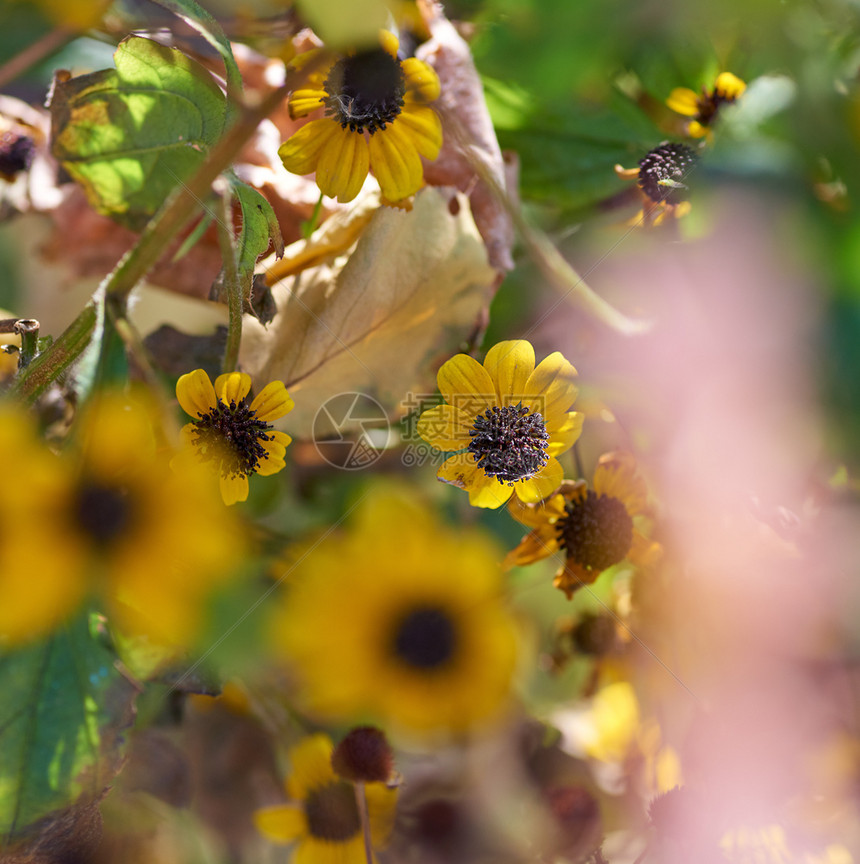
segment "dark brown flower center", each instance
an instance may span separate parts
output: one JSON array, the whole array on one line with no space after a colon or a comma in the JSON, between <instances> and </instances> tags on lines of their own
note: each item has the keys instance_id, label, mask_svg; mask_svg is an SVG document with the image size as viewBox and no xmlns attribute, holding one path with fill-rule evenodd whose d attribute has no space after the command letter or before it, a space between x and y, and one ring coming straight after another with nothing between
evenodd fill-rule
<instances>
[{"instance_id":1,"label":"dark brown flower center","mask_svg":"<svg viewBox=\"0 0 860 864\"><path fill-rule=\"evenodd\" d=\"M308 796L304 805L309 832L313 837L330 842L342 842L352 839L361 831L361 822L353 786L344 782L334 782L313 791Z\"/></svg>"},{"instance_id":2,"label":"dark brown flower center","mask_svg":"<svg viewBox=\"0 0 860 864\"><path fill-rule=\"evenodd\" d=\"M134 507L126 488L85 480L78 489L74 506L74 517L78 526L92 541L98 547L104 548L111 545L124 534L133 519Z\"/></svg>"},{"instance_id":3,"label":"dark brown flower center","mask_svg":"<svg viewBox=\"0 0 860 864\"><path fill-rule=\"evenodd\" d=\"M702 126L708 126L712 125L716 118L722 105L729 104L733 104L736 100L736 96L728 94L720 89L715 88L709 93L703 90L702 95L698 97L696 103L698 112L695 118Z\"/></svg>"},{"instance_id":4,"label":"dark brown flower center","mask_svg":"<svg viewBox=\"0 0 860 864\"><path fill-rule=\"evenodd\" d=\"M261 442L273 440L273 436L266 433L272 425L258 419L255 411L251 410L243 399L238 404L232 400L228 405L219 399L217 407L193 421L195 428L194 442L203 459L219 461L221 470L226 475L249 475L255 472L260 461L268 457Z\"/></svg>"},{"instance_id":5,"label":"dark brown flower center","mask_svg":"<svg viewBox=\"0 0 860 864\"><path fill-rule=\"evenodd\" d=\"M324 89L328 95L324 100L326 116L334 116L341 126L355 132L367 131L372 135L379 129L384 130L400 113L404 103L405 78L400 62L383 49L374 49L346 56L335 63L324 83Z\"/></svg>"},{"instance_id":6,"label":"dark brown flower center","mask_svg":"<svg viewBox=\"0 0 860 864\"><path fill-rule=\"evenodd\" d=\"M631 548L633 536L633 521L621 500L589 490L583 499L567 502L565 506L566 514L556 524L560 546L566 550L567 556L580 565L590 570L602 571L624 559Z\"/></svg>"},{"instance_id":7,"label":"dark brown flower center","mask_svg":"<svg viewBox=\"0 0 860 864\"><path fill-rule=\"evenodd\" d=\"M677 204L688 198L688 188L683 182L698 159L696 153L687 145L674 142L666 142L649 152L639 163L638 184L645 194L656 203Z\"/></svg>"},{"instance_id":8,"label":"dark brown flower center","mask_svg":"<svg viewBox=\"0 0 860 864\"><path fill-rule=\"evenodd\" d=\"M477 464L489 476L511 485L517 481L529 478L537 474L548 462L547 447L549 438L542 415L527 408L521 404L514 406L494 407L477 416L470 432L471 439L468 449L475 456Z\"/></svg>"},{"instance_id":9,"label":"dark brown flower center","mask_svg":"<svg viewBox=\"0 0 860 864\"><path fill-rule=\"evenodd\" d=\"M448 664L455 655L458 645L458 636L455 625L449 613L442 608L429 606L412 609L397 624L393 634L393 652L397 659L408 666L420 671L433 671Z\"/></svg>"}]
</instances>

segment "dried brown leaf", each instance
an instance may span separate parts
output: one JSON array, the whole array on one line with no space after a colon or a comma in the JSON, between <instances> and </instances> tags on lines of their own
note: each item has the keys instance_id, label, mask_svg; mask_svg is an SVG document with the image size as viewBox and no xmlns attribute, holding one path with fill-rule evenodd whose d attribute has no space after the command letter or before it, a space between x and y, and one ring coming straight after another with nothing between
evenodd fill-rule
<instances>
[{"instance_id":1,"label":"dried brown leaf","mask_svg":"<svg viewBox=\"0 0 860 864\"><path fill-rule=\"evenodd\" d=\"M487 252L461 196L451 189L427 188L417 195L412 211L378 208L352 249L332 248L324 260L272 287L280 311L268 329L246 317L241 356L242 366L253 375L258 389L271 379L284 380L297 405L286 419L286 428L297 437L310 438L315 416L326 400L340 393L363 392L378 400L390 416L401 414L407 393L435 391L434 374L441 360L462 348L481 320L496 287L497 274L487 261ZM284 256L287 261L297 252L291 247Z\"/></svg>"},{"instance_id":2,"label":"dried brown leaf","mask_svg":"<svg viewBox=\"0 0 860 864\"><path fill-rule=\"evenodd\" d=\"M474 220L486 244L491 265L501 272L513 269L512 250L514 234L512 222L502 203L486 183L479 179L472 164L473 159L482 162L501 188L509 195L516 196L516 177L515 164L505 165L484 97L482 85L468 46L444 14L441 4L432 0L419 0L418 7L431 36L430 40L419 47L416 56L433 66L440 79L442 93L434 106L440 113L443 127L443 146L437 161L425 163L425 180L429 185L454 186L468 194Z\"/></svg>"}]
</instances>

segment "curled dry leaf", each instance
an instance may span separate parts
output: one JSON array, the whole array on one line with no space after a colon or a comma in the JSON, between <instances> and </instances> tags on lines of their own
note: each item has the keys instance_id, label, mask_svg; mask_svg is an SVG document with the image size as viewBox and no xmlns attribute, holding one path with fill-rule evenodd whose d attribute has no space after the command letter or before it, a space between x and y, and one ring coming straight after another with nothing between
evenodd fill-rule
<instances>
[{"instance_id":1,"label":"curled dry leaf","mask_svg":"<svg viewBox=\"0 0 860 864\"><path fill-rule=\"evenodd\" d=\"M497 273L488 263L485 248L466 206L454 206L463 200L453 189L428 188L417 194L412 212L377 208L353 246L350 223L328 221L309 242L288 248L283 261L313 260L316 245L325 250L325 257L272 287L279 312L268 328L246 317L241 356L242 366L253 375L258 387L270 380L283 379L297 406L285 420L291 434L309 439L317 413L326 401L340 393L361 392L374 397L391 417L408 411L407 395L435 392L434 376L440 360L461 349L483 316L496 287ZM336 230L345 241L341 246L331 243ZM366 211L359 205L355 219L366 220Z\"/></svg>"},{"instance_id":2,"label":"curled dry leaf","mask_svg":"<svg viewBox=\"0 0 860 864\"><path fill-rule=\"evenodd\" d=\"M513 225L506 210L492 189L478 177L473 164L475 160L483 164L501 189L511 196L516 193L515 165L506 167L485 101L481 82L467 44L444 14L441 4L432 0L418 0L418 7L431 36L430 40L419 47L416 56L433 66L441 81L441 95L433 107L440 113L443 126L443 146L437 161L425 163L425 180L429 185L454 186L468 194L474 221L487 246L489 261L498 271L504 272L514 268L511 253L514 236Z\"/></svg>"}]
</instances>

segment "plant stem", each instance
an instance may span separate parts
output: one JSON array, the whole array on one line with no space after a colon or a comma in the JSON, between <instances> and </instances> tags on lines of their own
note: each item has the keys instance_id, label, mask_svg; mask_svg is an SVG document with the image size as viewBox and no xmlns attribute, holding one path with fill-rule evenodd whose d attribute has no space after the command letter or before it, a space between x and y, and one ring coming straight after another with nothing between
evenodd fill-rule
<instances>
[{"instance_id":1,"label":"plant stem","mask_svg":"<svg viewBox=\"0 0 860 864\"><path fill-rule=\"evenodd\" d=\"M72 31L60 27L49 32L8 60L0 69L0 88L4 87L32 66L57 51L74 38L76 34Z\"/></svg>"},{"instance_id":2,"label":"plant stem","mask_svg":"<svg viewBox=\"0 0 860 864\"><path fill-rule=\"evenodd\" d=\"M13 387L13 392L25 401L32 402L64 371L76 360L88 345L97 321L97 309L96 300L92 299L78 316L47 350L38 356L24 369L20 371Z\"/></svg>"},{"instance_id":3,"label":"plant stem","mask_svg":"<svg viewBox=\"0 0 860 864\"><path fill-rule=\"evenodd\" d=\"M224 183L221 191L219 216L216 220L218 237L223 266L223 283L226 290L229 315L227 342L221 370L226 373L234 371L237 365L241 340L243 307L243 299L239 276L231 207L232 197L229 184Z\"/></svg>"},{"instance_id":4,"label":"plant stem","mask_svg":"<svg viewBox=\"0 0 860 864\"><path fill-rule=\"evenodd\" d=\"M357 782L353 784L361 823L363 835L365 854L367 864L373 864L373 852L365 785L363 782Z\"/></svg>"},{"instance_id":5,"label":"plant stem","mask_svg":"<svg viewBox=\"0 0 860 864\"><path fill-rule=\"evenodd\" d=\"M32 360L37 356L38 350L38 341L40 325L36 319L19 319L15 326L15 332L19 334L21 338L21 347L18 360L18 368L22 369L29 365Z\"/></svg>"}]
</instances>

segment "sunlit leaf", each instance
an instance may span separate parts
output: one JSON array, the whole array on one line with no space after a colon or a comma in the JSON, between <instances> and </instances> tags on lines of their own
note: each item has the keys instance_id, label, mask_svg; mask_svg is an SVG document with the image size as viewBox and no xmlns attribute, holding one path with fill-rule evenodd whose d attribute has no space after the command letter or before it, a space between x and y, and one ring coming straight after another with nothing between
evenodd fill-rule
<instances>
[{"instance_id":1,"label":"sunlit leaf","mask_svg":"<svg viewBox=\"0 0 860 864\"><path fill-rule=\"evenodd\" d=\"M132 228L139 228L159 208L175 185L190 176L202 163L209 148L217 141L224 127L225 98L210 74L199 64L178 51L141 37L129 37L120 44L115 54L116 69L97 72L55 84L51 105L53 128L52 152L72 177L82 185L95 209Z\"/></svg>"}]
</instances>

